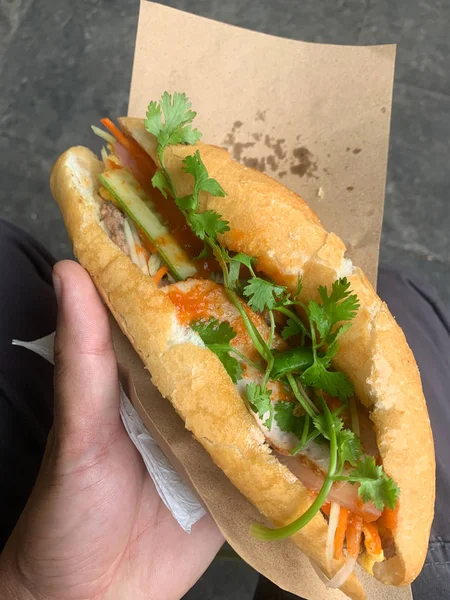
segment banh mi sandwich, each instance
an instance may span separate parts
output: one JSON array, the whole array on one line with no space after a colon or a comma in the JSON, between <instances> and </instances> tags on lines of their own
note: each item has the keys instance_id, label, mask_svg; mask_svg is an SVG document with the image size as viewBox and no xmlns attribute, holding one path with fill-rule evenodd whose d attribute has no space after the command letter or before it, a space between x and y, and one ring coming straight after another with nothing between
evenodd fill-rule
<instances>
[{"instance_id":1,"label":"banh mi sandwich","mask_svg":"<svg viewBox=\"0 0 450 600\"><path fill-rule=\"evenodd\" d=\"M266 175L233 161L226 150L199 142L200 133L191 126L195 115L185 95L163 93L160 103L150 102L145 119L121 118L119 128L108 119L101 120L106 129L92 128L105 141L100 160L87 148L73 147L60 156L51 173L51 189L59 204L77 256L90 275L119 324L150 371L155 386L168 398L189 429L235 486L257 507L271 525L253 523L248 534L266 542L289 538L322 569L330 587L339 588L353 599L366 597L354 571L356 562L386 585L407 585L420 573L426 554L435 497L435 463L432 435L417 364L401 330L360 269L345 257L345 245L337 235L325 231L316 215L300 197Z\"/></svg>"}]
</instances>

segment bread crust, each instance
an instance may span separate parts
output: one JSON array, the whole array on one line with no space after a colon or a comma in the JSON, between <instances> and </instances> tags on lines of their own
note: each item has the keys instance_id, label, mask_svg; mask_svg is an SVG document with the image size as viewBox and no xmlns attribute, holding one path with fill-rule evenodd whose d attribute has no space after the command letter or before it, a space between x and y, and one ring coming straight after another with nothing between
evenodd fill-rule
<instances>
[{"instance_id":1,"label":"bread crust","mask_svg":"<svg viewBox=\"0 0 450 600\"><path fill-rule=\"evenodd\" d=\"M231 380L216 355L207 349L188 342L174 343L174 328L178 327L175 307L168 297L111 241L99 221L98 175L102 169L102 164L89 149L76 147L65 152L53 167L50 183L53 194L59 205L77 257L90 274L97 288L120 326L152 374L152 379L162 395L169 399L189 429L233 483L271 522L278 526L286 525L301 515L312 503L312 496L299 480L273 455L261 431L249 413ZM334 574L343 562L333 560L330 573L326 563L325 554L327 523L319 512L309 524L292 538L299 548L314 561L327 576ZM363 600L366 594L354 573L340 589L352 599Z\"/></svg>"},{"instance_id":2,"label":"bread crust","mask_svg":"<svg viewBox=\"0 0 450 600\"><path fill-rule=\"evenodd\" d=\"M416 578L424 563L434 511L435 489L435 460L432 433L418 368L403 332L362 271L345 259L345 245L339 237L326 231L315 214L299 196L268 176L235 162L224 149L200 143L195 146L171 146L165 150L165 163L180 196L189 193L193 178L182 171L182 160L198 149L210 176L218 180L227 194L224 198L201 194L201 210L213 209L230 223L230 231L222 236L221 243L232 251L247 253L257 258L257 267L278 283L294 291L299 275L303 276L302 301L317 299L319 285L330 286L338 278L346 274L362 305L350 328L341 338L339 351L333 364L353 381L357 396L370 410L385 471L399 485L401 492L397 527L394 533L396 556L375 566L375 576L385 584L406 585ZM142 120L123 118L120 125L157 161L155 138L146 131Z\"/></svg>"}]
</instances>

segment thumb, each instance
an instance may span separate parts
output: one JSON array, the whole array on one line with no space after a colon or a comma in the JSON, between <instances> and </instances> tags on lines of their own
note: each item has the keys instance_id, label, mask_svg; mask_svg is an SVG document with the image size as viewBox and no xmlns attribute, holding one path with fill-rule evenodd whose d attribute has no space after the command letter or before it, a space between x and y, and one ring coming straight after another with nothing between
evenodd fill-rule
<instances>
[{"instance_id":1,"label":"thumb","mask_svg":"<svg viewBox=\"0 0 450 600\"><path fill-rule=\"evenodd\" d=\"M93 444L97 446L109 441L112 433L121 427L119 411L119 385L117 367L107 312L87 272L78 264L72 261L63 261L56 264L53 271L53 280L58 303L58 312L55 345L55 435L65 444L82 452Z\"/></svg>"}]
</instances>

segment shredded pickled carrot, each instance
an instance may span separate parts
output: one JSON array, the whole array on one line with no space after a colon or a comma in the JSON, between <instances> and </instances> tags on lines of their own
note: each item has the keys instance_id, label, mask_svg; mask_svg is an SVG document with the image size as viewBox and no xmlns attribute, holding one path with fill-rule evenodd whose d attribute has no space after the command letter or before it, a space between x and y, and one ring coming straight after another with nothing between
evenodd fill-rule
<instances>
[{"instance_id":1,"label":"shredded pickled carrot","mask_svg":"<svg viewBox=\"0 0 450 600\"><path fill-rule=\"evenodd\" d=\"M131 140L125 136L115 124L108 118L102 118L101 122L112 134L117 140L123 146L130 152L133 152L134 147Z\"/></svg>"},{"instance_id":2,"label":"shredded pickled carrot","mask_svg":"<svg viewBox=\"0 0 450 600\"><path fill-rule=\"evenodd\" d=\"M330 516L331 504L328 502L321 507L322 512L327 516L329 517Z\"/></svg>"},{"instance_id":3,"label":"shredded pickled carrot","mask_svg":"<svg viewBox=\"0 0 450 600\"><path fill-rule=\"evenodd\" d=\"M369 554L377 555L381 553L382 548L381 539L376 525L371 523L363 523L362 530L364 534L364 544L366 549Z\"/></svg>"},{"instance_id":4,"label":"shredded pickled carrot","mask_svg":"<svg viewBox=\"0 0 450 600\"><path fill-rule=\"evenodd\" d=\"M393 531L396 529L398 520L399 502L398 500L395 509L385 508L381 516L381 520L385 527L390 530Z\"/></svg>"},{"instance_id":5,"label":"shredded pickled carrot","mask_svg":"<svg viewBox=\"0 0 450 600\"><path fill-rule=\"evenodd\" d=\"M362 529L363 525L363 521L361 517L355 514L351 513L349 516L346 534L347 550L349 557L358 557L360 550Z\"/></svg>"},{"instance_id":6,"label":"shredded pickled carrot","mask_svg":"<svg viewBox=\"0 0 450 600\"><path fill-rule=\"evenodd\" d=\"M339 518L334 540L334 559L341 559L343 556L343 546L347 528L350 511L347 509L341 506L340 511Z\"/></svg>"},{"instance_id":7,"label":"shredded pickled carrot","mask_svg":"<svg viewBox=\"0 0 450 600\"><path fill-rule=\"evenodd\" d=\"M154 276L154 281L156 285L157 285L168 271L168 270L167 266L163 265L165 266L160 267Z\"/></svg>"}]
</instances>

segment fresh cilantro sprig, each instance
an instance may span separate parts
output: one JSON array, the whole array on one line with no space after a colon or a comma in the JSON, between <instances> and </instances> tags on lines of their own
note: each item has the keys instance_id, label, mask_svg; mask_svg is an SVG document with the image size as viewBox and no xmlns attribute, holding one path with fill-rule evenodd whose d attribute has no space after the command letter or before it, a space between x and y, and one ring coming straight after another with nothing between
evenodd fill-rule
<instances>
[{"instance_id":1,"label":"fresh cilantro sprig","mask_svg":"<svg viewBox=\"0 0 450 600\"><path fill-rule=\"evenodd\" d=\"M381 465L377 465L374 457L362 454L361 440L351 431L345 428L341 418L333 412L332 417L332 425L336 434L337 446L337 463L336 474L330 477L334 481L345 481L354 484L359 484L358 493L364 503L371 502L381 511L385 507L394 509L399 495L399 488L392 479L387 476ZM325 438L329 440L331 435L330 426L324 413L314 418L314 423L316 427ZM346 462L355 468L347 474L342 474Z\"/></svg>"},{"instance_id":2,"label":"fresh cilantro sprig","mask_svg":"<svg viewBox=\"0 0 450 600\"><path fill-rule=\"evenodd\" d=\"M271 399L271 393L269 389L262 385L252 382L246 385L246 391L247 399L252 410L262 419L263 419L268 412L269 416L262 423L270 430L272 427L274 412L274 408Z\"/></svg>"},{"instance_id":3,"label":"fresh cilantro sprig","mask_svg":"<svg viewBox=\"0 0 450 600\"><path fill-rule=\"evenodd\" d=\"M217 319L212 319L206 322L202 321L195 321L191 324L191 328L198 333L200 337L207 347L218 356L227 372L235 384L241 378L242 372L242 368L238 360L232 355L233 349L229 342L236 337L236 333L228 322L223 322L219 323Z\"/></svg>"},{"instance_id":4,"label":"fresh cilantro sprig","mask_svg":"<svg viewBox=\"0 0 450 600\"><path fill-rule=\"evenodd\" d=\"M251 533L260 540L280 540L292 536L309 523L320 510L325 502L330 492L334 481L348 481L352 483L359 483L358 492L363 502L372 502L381 510L385 507L394 508L399 496L399 490L393 480L387 477L381 467L377 466L373 457L366 456L360 457L360 448L354 437L343 428L342 420L332 413L321 396L323 413L314 419L317 430L330 441L330 457L328 469L322 486L315 499L307 510L297 519L286 526L277 529L273 529L256 523L251 526ZM340 454L346 455L348 462L356 463L356 467L348 476L339 474L344 464L340 458Z\"/></svg>"},{"instance_id":5,"label":"fresh cilantro sprig","mask_svg":"<svg viewBox=\"0 0 450 600\"><path fill-rule=\"evenodd\" d=\"M354 394L353 385L344 373L330 370L331 362L338 350L338 339L350 328L350 323L342 324L342 321L354 318L359 307L358 297L350 292L350 284L345 277L334 282L330 295L324 286L319 286L319 293L322 303L311 300L307 307L307 313L309 320L314 362L301 376L302 381L305 386L319 389L345 402ZM326 351L321 353L318 351L325 345L327 345Z\"/></svg>"},{"instance_id":6,"label":"fresh cilantro sprig","mask_svg":"<svg viewBox=\"0 0 450 600\"><path fill-rule=\"evenodd\" d=\"M242 368L239 362L233 354L237 356L243 361L261 371L261 366L256 363L229 343L238 335L227 321L221 322L214 318L207 321L198 320L191 323L191 328L198 333L205 345L218 356L234 383L235 383L242 377Z\"/></svg>"},{"instance_id":7,"label":"fresh cilantro sprig","mask_svg":"<svg viewBox=\"0 0 450 600\"><path fill-rule=\"evenodd\" d=\"M192 129L192 122L196 114L191 108L191 104L184 93L175 93L171 96L168 92L164 92L159 103L153 101L149 104L144 122L145 128L157 138L157 151L160 167L152 178L152 185L159 189L166 198L169 193L186 218L195 235L207 243L215 243L218 234L229 230L228 224L217 212L209 210L199 214L199 193L204 190L214 196L225 196L225 192L216 180L209 177L205 166L198 150L191 156L187 156L183 162L185 172L193 176L194 180L193 192L187 196L179 197L174 184L165 164L165 156L164 152L167 146L178 144L194 144L200 139L201 135L196 129Z\"/></svg>"},{"instance_id":8,"label":"fresh cilantro sprig","mask_svg":"<svg viewBox=\"0 0 450 600\"><path fill-rule=\"evenodd\" d=\"M356 294L352 294L350 288L350 283L345 277L335 281L332 285L331 293L329 295L326 286L319 286L318 290L322 303L320 304L314 301L310 301L308 307L309 320L315 325L319 334L317 341L317 347L330 343L334 338L333 335L336 335L336 325L344 321L349 321L355 317L359 306L359 302Z\"/></svg>"},{"instance_id":9,"label":"fresh cilantro sprig","mask_svg":"<svg viewBox=\"0 0 450 600\"><path fill-rule=\"evenodd\" d=\"M302 374L300 378L305 387L316 388L322 390L330 395L339 399L345 401L353 395L354 391L352 384L345 374L339 371L333 371L329 370L330 360L326 355L322 357L316 355L313 365Z\"/></svg>"},{"instance_id":10,"label":"fresh cilantro sprig","mask_svg":"<svg viewBox=\"0 0 450 600\"><path fill-rule=\"evenodd\" d=\"M305 419L304 415L295 414L298 406L295 402L283 401L278 401L275 406L275 419L280 429L284 432L293 433L300 439L303 433Z\"/></svg>"},{"instance_id":11,"label":"fresh cilantro sprig","mask_svg":"<svg viewBox=\"0 0 450 600\"><path fill-rule=\"evenodd\" d=\"M210 210L199 213L200 193L205 192L215 196L224 196L225 192L217 181L209 176L198 150L183 160L183 170L193 178L193 192L180 198L164 162L164 152L167 146L174 144L194 144L200 139L200 133L191 127L195 114L185 94L169 94L165 92L159 103L150 102L144 125L157 139L157 151L160 167L151 181L165 196L169 193L185 217L194 234L205 243L204 256L207 250L212 251L222 268L226 293L240 314L256 349L266 362L266 370L262 384L251 383L247 385L247 400L252 410L265 419L264 424L271 428L274 417L281 431L292 432L301 440L293 455L316 437L321 436L330 442L330 464L324 484L313 504L297 521L277 531L256 527L255 534L265 539L277 539L290 535L308 523L324 502L334 481L343 480L359 485L358 492L364 502L371 501L380 508L394 506L399 492L398 487L375 462L374 457L361 456L361 442L353 432L344 428L337 412L331 413L319 392L319 398L324 407L321 414L305 391L303 386L328 393L344 401L353 394L353 386L344 374L330 370L331 362L338 350L340 337L347 330L359 307L358 299L350 290L350 283L344 278L335 281L329 293L326 287L320 286L318 291L321 302L311 301L306 305L299 300L303 283L300 278L296 292L290 294L285 287L257 276L254 269L255 259L242 253L232 256L218 243L218 236L229 231L229 224L217 212ZM271 349L275 329L274 310L284 314L288 319L281 336L285 339L300 335L302 346L306 337L310 337L314 361L302 374L287 373L286 379L299 403L287 402L273 403L267 385L274 362L274 356ZM253 364L229 343L237 335L229 324L212 319L207 322L194 322L191 327L197 331L207 347L217 354L234 382L241 378L242 368L236 357ZM247 267L251 276L242 292L247 299L248 305L258 312L267 312L270 320L270 336L268 341L264 340L236 294L242 264ZM310 323L307 329L295 310L300 306ZM347 475L341 475L345 464L350 464L355 468ZM298 415L299 405L303 407L305 415Z\"/></svg>"},{"instance_id":12,"label":"fresh cilantro sprig","mask_svg":"<svg viewBox=\"0 0 450 600\"><path fill-rule=\"evenodd\" d=\"M333 481L347 481L353 484L359 484L358 493L364 503L371 502L381 511L385 508L394 509L400 495L400 491L397 485L384 471L382 465L377 465L374 456L364 455L360 459L356 464L356 468L351 471L348 475L338 475L333 477Z\"/></svg>"},{"instance_id":13,"label":"fresh cilantro sprig","mask_svg":"<svg viewBox=\"0 0 450 600\"><path fill-rule=\"evenodd\" d=\"M197 130L192 128L191 124L197 113L191 110L191 105L185 93L179 93L175 92L172 97L168 92L164 92L159 103L153 101L149 103L144 124L145 128L157 138L158 146L157 152L160 162L162 162L164 149L169 145L180 144L194 144L201 138L201 133Z\"/></svg>"},{"instance_id":14,"label":"fresh cilantro sprig","mask_svg":"<svg viewBox=\"0 0 450 600\"><path fill-rule=\"evenodd\" d=\"M354 432L344 428L344 424L341 418L334 412L332 415L333 426L336 433L337 441L338 461L337 472L341 472L346 461L353 466L355 466L362 453L361 441ZM330 428L323 413L314 418L314 424L317 430L328 440L330 439Z\"/></svg>"},{"instance_id":15,"label":"fresh cilantro sprig","mask_svg":"<svg viewBox=\"0 0 450 600\"><path fill-rule=\"evenodd\" d=\"M224 196L225 192L217 181L210 177L198 151L183 160L185 172L194 178L193 193L179 198L174 184L165 164L164 150L169 145L181 143L190 144L195 143L200 137L199 131L192 129L191 123L196 113L190 109L191 105L185 94L176 94L172 96L165 91L159 104L151 101L144 124L147 130L157 138L157 153L160 163L160 168L152 179L152 184L156 187L167 197L168 191L182 212L195 235L205 242L205 246L210 248L223 270L226 290L229 298L238 310L257 350L265 360L270 361L270 349L245 311L239 299L228 283L228 269L229 255L218 243L217 236L229 230L229 225L217 212L209 210L202 213L198 212L200 191L204 191L217 196Z\"/></svg>"},{"instance_id":16,"label":"fresh cilantro sprig","mask_svg":"<svg viewBox=\"0 0 450 600\"><path fill-rule=\"evenodd\" d=\"M357 296L349 292L350 284L345 278L340 279L333 283L330 295L324 286L320 286L319 293L322 303L311 301L306 307L299 299L302 288L302 282L300 278L296 292L292 295L287 292L286 288L256 276L252 268L252 276L243 292L252 308L258 312L267 311L272 323L273 319L273 311L277 310L288 316L288 322L282 333L283 338L287 339L293 335L302 334L304 339L305 328L298 315L287 307L294 305L301 306L309 319L309 337L311 338L314 356L314 362L301 376L302 384L306 387L317 388L333 396L345 401L353 395L353 385L344 373L331 370L331 361L337 353L339 337L349 328L349 323L339 324L354 317L359 306ZM294 393L301 403L295 388L295 380L290 379L290 383ZM328 345L325 352L318 353L324 345Z\"/></svg>"},{"instance_id":17,"label":"fresh cilantro sprig","mask_svg":"<svg viewBox=\"0 0 450 600\"><path fill-rule=\"evenodd\" d=\"M332 414L325 402L323 401L324 418L326 425L326 429L329 433L330 447L330 458L328 470L323 485L315 499L306 511L297 519L286 526L277 529L273 529L257 523L253 524L250 529L251 533L257 538L261 540L280 540L292 536L309 523L320 510L325 502L333 484L332 477L336 474L336 470L338 465L338 449L337 434Z\"/></svg>"},{"instance_id":18,"label":"fresh cilantro sprig","mask_svg":"<svg viewBox=\"0 0 450 600\"><path fill-rule=\"evenodd\" d=\"M269 311L273 310L282 296L286 293L286 288L275 284L271 282L258 277L252 277L249 281L243 292L248 299L249 306L259 313L266 309Z\"/></svg>"}]
</instances>

